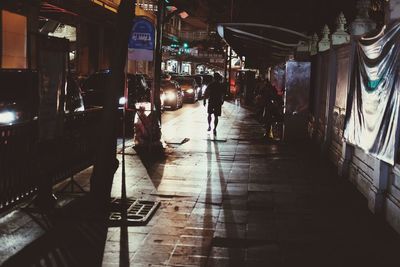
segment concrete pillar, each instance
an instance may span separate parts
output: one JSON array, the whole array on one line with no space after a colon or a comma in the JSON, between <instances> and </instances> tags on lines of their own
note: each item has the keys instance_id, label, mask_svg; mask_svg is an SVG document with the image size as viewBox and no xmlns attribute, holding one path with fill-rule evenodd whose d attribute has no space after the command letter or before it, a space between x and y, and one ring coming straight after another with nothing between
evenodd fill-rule
<instances>
[{"instance_id":1,"label":"concrete pillar","mask_svg":"<svg viewBox=\"0 0 400 267\"><path fill-rule=\"evenodd\" d=\"M343 141L341 158L339 159L338 166L338 175L341 177L349 178L351 161L354 154L354 146L348 144L344 141ZM350 59L350 63L349 61L350 66L353 66L354 62L354 56L356 52L356 42L352 41L351 44ZM347 94L350 87L352 71L352 68L349 68L348 76L349 78L347 82Z\"/></svg>"},{"instance_id":2,"label":"concrete pillar","mask_svg":"<svg viewBox=\"0 0 400 267\"><path fill-rule=\"evenodd\" d=\"M311 40L310 49L310 55L312 56L317 54L318 52L318 38L319 40L317 33L314 33Z\"/></svg>"},{"instance_id":3,"label":"concrete pillar","mask_svg":"<svg viewBox=\"0 0 400 267\"><path fill-rule=\"evenodd\" d=\"M309 51L309 43L304 41L300 41L299 46L297 48L297 52L304 53L308 53Z\"/></svg>"},{"instance_id":4,"label":"concrete pillar","mask_svg":"<svg viewBox=\"0 0 400 267\"><path fill-rule=\"evenodd\" d=\"M386 194L388 187L389 176L391 168L391 166L384 162L377 159L376 164L374 169L374 173L373 182L370 189L368 200L368 206L371 211L375 214L382 214L384 210Z\"/></svg>"},{"instance_id":5,"label":"concrete pillar","mask_svg":"<svg viewBox=\"0 0 400 267\"><path fill-rule=\"evenodd\" d=\"M337 28L335 32L333 33L331 37L333 46L348 43L350 42L350 35L346 32L345 27L345 26L347 22L343 12L341 12L338 17L337 20Z\"/></svg>"},{"instance_id":6,"label":"concrete pillar","mask_svg":"<svg viewBox=\"0 0 400 267\"><path fill-rule=\"evenodd\" d=\"M338 163L338 175L341 177L345 177L345 178L349 177L350 166L353 154L354 154L354 147L351 145L344 142L342 148L342 155Z\"/></svg>"},{"instance_id":7,"label":"concrete pillar","mask_svg":"<svg viewBox=\"0 0 400 267\"><path fill-rule=\"evenodd\" d=\"M89 48L88 54L89 64L89 68L90 74L99 70L99 46L100 48L99 39L100 32L98 26L99 25L90 24L88 34L89 38L88 43Z\"/></svg>"},{"instance_id":8,"label":"concrete pillar","mask_svg":"<svg viewBox=\"0 0 400 267\"><path fill-rule=\"evenodd\" d=\"M196 64L192 62L190 63L191 65L191 75L197 74L195 73L196 69Z\"/></svg>"},{"instance_id":9,"label":"concrete pillar","mask_svg":"<svg viewBox=\"0 0 400 267\"><path fill-rule=\"evenodd\" d=\"M27 39L27 59L28 57L27 64L28 68L32 69L36 69L37 67L37 50L35 36L39 31L39 12L40 8L39 3L34 3L36 4L32 4L31 8L28 9L27 22L27 30L28 34ZM0 18L1 20L1 15ZM1 31L1 26L0 29ZM1 43L0 46L1 48ZM1 62L1 57L0 60Z\"/></svg>"},{"instance_id":10,"label":"concrete pillar","mask_svg":"<svg viewBox=\"0 0 400 267\"><path fill-rule=\"evenodd\" d=\"M89 50L87 33L88 31L86 25L83 21L79 21L81 22L77 25L77 72L81 74L85 75L89 74Z\"/></svg>"},{"instance_id":11,"label":"concrete pillar","mask_svg":"<svg viewBox=\"0 0 400 267\"><path fill-rule=\"evenodd\" d=\"M328 153L332 141L333 123L333 113L335 104L336 96L337 74L338 67L337 66L338 62L337 61L337 54L335 49L331 49L329 52L329 62L327 88L326 98L325 121L326 121L325 128L325 134L323 140L322 149L322 153L324 154Z\"/></svg>"},{"instance_id":12,"label":"concrete pillar","mask_svg":"<svg viewBox=\"0 0 400 267\"><path fill-rule=\"evenodd\" d=\"M329 35L330 34L330 30L328 26L329 25L325 25L322 31L322 39L319 41L318 46L318 50L319 52L323 52L329 50L331 46L331 43Z\"/></svg>"},{"instance_id":13,"label":"concrete pillar","mask_svg":"<svg viewBox=\"0 0 400 267\"><path fill-rule=\"evenodd\" d=\"M369 14L369 9L371 4L371 0L359 0L357 3L357 7L358 13L355 20L351 24L350 31L352 36L353 35L358 36L362 36L371 31L375 29L376 29L376 23L370 19Z\"/></svg>"}]
</instances>

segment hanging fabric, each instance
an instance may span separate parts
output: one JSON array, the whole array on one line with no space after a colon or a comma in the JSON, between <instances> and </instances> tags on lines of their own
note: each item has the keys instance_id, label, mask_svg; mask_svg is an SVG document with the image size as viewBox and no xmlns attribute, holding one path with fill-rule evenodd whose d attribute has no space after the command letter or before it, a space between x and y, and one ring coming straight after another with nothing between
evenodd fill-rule
<instances>
[{"instance_id":1,"label":"hanging fabric","mask_svg":"<svg viewBox=\"0 0 400 267\"><path fill-rule=\"evenodd\" d=\"M353 144L359 147L369 154L392 165L394 164L399 142L399 131L400 87L399 75L400 53L400 23L395 25L388 31L373 38L363 39L358 42L348 98L344 136L346 142Z\"/></svg>"}]
</instances>

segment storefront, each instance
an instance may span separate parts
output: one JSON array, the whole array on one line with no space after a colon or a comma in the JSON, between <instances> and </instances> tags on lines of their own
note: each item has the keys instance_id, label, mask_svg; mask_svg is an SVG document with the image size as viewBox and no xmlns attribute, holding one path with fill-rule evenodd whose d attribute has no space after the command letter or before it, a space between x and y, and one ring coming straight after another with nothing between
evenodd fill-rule
<instances>
[{"instance_id":1,"label":"storefront","mask_svg":"<svg viewBox=\"0 0 400 267\"><path fill-rule=\"evenodd\" d=\"M167 61L165 65L165 71L170 72L176 72L176 74L179 70L178 69L178 61L173 59L171 59Z\"/></svg>"},{"instance_id":2,"label":"storefront","mask_svg":"<svg viewBox=\"0 0 400 267\"><path fill-rule=\"evenodd\" d=\"M192 74L191 63L189 62L182 62L182 67L181 71L182 73L191 75Z\"/></svg>"},{"instance_id":3,"label":"storefront","mask_svg":"<svg viewBox=\"0 0 400 267\"><path fill-rule=\"evenodd\" d=\"M0 29L1 34L0 39L0 52L1 56L0 67L3 68L10 68L23 69L28 68L29 55L28 54L28 22L27 13L25 9L13 9L11 6L10 9L0 9L0 16L1 20Z\"/></svg>"}]
</instances>

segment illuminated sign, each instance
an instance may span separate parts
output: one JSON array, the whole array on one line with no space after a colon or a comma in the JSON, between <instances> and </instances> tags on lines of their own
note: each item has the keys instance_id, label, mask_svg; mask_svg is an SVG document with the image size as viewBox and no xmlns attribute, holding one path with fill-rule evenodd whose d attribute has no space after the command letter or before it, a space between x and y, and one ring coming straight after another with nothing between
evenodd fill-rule
<instances>
[{"instance_id":1,"label":"illuminated sign","mask_svg":"<svg viewBox=\"0 0 400 267\"><path fill-rule=\"evenodd\" d=\"M147 18L139 17L134 20L129 41L128 48L128 58L131 60L140 60L153 61L153 53L155 41L155 32L154 25Z\"/></svg>"},{"instance_id":2,"label":"illuminated sign","mask_svg":"<svg viewBox=\"0 0 400 267\"><path fill-rule=\"evenodd\" d=\"M121 1L122 0L93 0L91 1L110 10L114 12L116 12Z\"/></svg>"}]
</instances>

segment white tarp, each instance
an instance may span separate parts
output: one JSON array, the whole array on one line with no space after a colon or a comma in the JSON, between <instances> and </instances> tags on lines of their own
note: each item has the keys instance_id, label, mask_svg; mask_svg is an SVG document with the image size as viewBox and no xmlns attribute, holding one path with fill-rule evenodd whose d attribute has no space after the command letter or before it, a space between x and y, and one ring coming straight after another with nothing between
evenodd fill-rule
<instances>
[{"instance_id":1,"label":"white tarp","mask_svg":"<svg viewBox=\"0 0 400 267\"><path fill-rule=\"evenodd\" d=\"M376 157L381 160L393 165L398 147L399 131L400 85L399 81L400 47L400 24L396 24L385 33L373 38L363 39L357 44L357 50L353 72L351 79L351 85L349 93L344 135L346 141L359 147L369 154Z\"/></svg>"}]
</instances>

